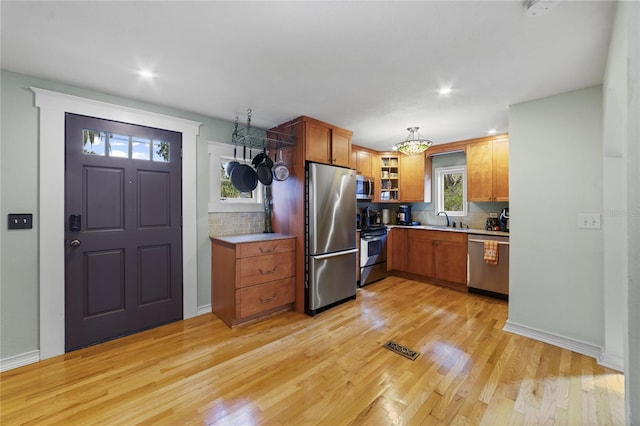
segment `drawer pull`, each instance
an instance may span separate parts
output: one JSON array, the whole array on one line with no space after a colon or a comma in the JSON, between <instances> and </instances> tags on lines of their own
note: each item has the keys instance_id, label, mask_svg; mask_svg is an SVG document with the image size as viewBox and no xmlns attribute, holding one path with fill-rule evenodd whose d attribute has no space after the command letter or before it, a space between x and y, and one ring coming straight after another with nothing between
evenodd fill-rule
<instances>
[{"instance_id":1,"label":"drawer pull","mask_svg":"<svg viewBox=\"0 0 640 426\"><path fill-rule=\"evenodd\" d=\"M268 298L265 298L259 297L260 302L263 303L267 303L272 301L277 298L277 293L274 293L272 297Z\"/></svg>"},{"instance_id":2,"label":"drawer pull","mask_svg":"<svg viewBox=\"0 0 640 426\"><path fill-rule=\"evenodd\" d=\"M259 269L260 273L263 275L268 275L274 273L275 273L276 269L277 269L277 265L271 270L264 270L260 268Z\"/></svg>"},{"instance_id":3,"label":"drawer pull","mask_svg":"<svg viewBox=\"0 0 640 426\"><path fill-rule=\"evenodd\" d=\"M274 247L270 249L266 249L262 247L259 248L261 253L271 253L275 252L277 247L276 246L272 246Z\"/></svg>"}]
</instances>

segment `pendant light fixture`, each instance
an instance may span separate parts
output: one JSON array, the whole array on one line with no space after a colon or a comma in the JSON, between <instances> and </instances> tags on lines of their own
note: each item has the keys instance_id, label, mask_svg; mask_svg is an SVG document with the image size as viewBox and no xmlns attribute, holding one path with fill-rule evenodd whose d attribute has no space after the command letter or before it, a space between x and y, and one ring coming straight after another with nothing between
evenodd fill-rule
<instances>
[{"instance_id":1,"label":"pendant light fixture","mask_svg":"<svg viewBox=\"0 0 640 426\"><path fill-rule=\"evenodd\" d=\"M433 142L425 138L421 135L418 132L419 127L410 127L406 129L410 132L407 139L394 145L392 149L395 151L398 151L406 155L416 155L421 154L429 148L433 143Z\"/></svg>"}]
</instances>

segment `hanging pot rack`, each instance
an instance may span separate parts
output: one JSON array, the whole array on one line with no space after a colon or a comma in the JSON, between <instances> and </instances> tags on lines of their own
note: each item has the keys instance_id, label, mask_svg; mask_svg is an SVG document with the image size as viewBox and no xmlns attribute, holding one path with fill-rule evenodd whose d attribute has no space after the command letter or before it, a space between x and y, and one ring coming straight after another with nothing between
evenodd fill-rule
<instances>
[{"instance_id":1,"label":"hanging pot rack","mask_svg":"<svg viewBox=\"0 0 640 426\"><path fill-rule=\"evenodd\" d=\"M287 146L291 146L295 144L295 138L293 134L289 133L280 132L272 130L265 131L251 126L252 109L247 109L247 121L245 126L240 125L238 116L236 115L234 123L234 131L232 134L231 144L238 145L259 149L279 149Z\"/></svg>"}]
</instances>

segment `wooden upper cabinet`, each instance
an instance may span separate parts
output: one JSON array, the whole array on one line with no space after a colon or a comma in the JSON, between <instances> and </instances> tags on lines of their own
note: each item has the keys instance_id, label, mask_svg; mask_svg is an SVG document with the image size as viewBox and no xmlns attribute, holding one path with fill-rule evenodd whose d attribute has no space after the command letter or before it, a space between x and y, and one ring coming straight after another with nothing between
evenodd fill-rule
<instances>
[{"instance_id":1,"label":"wooden upper cabinet","mask_svg":"<svg viewBox=\"0 0 640 426\"><path fill-rule=\"evenodd\" d=\"M509 142L507 136L493 141L493 195L495 201L509 201Z\"/></svg>"},{"instance_id":2,"label":"wooden upper cabinet","mask_svg":"<svg viewBox=\"0 0 640 426\"><path fill-rule=\"evenodd\" d=\"M332 137L331 140L331 147L330 164L347 167L350 167L351 147L351 132L332 127L331 132Z\"/></svg>"},{"instance_id":3,"label":"wooden upper cabinet","mask_svg":"<svg viewBox=\"0 0 640 426\"><path fill-rule=\"evenodd\" d=\"M352 132L306 117L301 118L305 124L305 135L304 139L305 151L305 159L309 161L346 167L350 167L351 153L351 140Z\"/></svg>"},{"instance_id":4,"label":"wooden upper cabinet","mask_svg":"<svg viewBox=\"0 0 640 426\"><path fill-rule=\"evenodd\" d=\"M305 160L328 164L330 164L331 152L331 129L316 122L306 122L305 133Z\"/></svg>"},{"instance_id":5,"label":"wooden upper cabinet","mask_svg":"<svg viewBox=\"0 0 640 426\"><path fill-rule=\"evenodd\" d=\"M468 201L492 201L493 193L492 181L493 179L492 154L492 146L490 141L485 142L469 144L466 150L467 174L467 197Z\"/></svg>"},{"instance_id":6,"label":"wooden upper cabinet","mask_svg":"<svg viewBox=\"0 0 640 426\"><path fill-rule=\"evenodd\" d=\"M467 173L467 197L468 201L509 201L508 174L508 138L505 134L494 138L484 138L480 141L467 144L466 149Z\"/></svg>"},{"instance_id":7,"label":"wooden upper cabinet","mask_svg":"<svg viewBox=\"0 0 640 426\"><path fill-rule=\"evenodd\" d=\"M400 177L399 188L400 201L405 202L425 202L425 154L418 155L402 155L400 158L400 169L399 173Z\"/></svg>"},{"instance_id":8,"label":"wooden upper cabinet","mask_svg":"<svg viewBox=\"0 0 640 426\"><path fill-rule=\"evenodd\" d=\"M365 176L370 178L374 176L372 170L372 160L375 154L372 152L363 148L353 145L352 144L351 151L351 160L350 167L356 170L358 174Z\"/></svg>"}]
</instances>

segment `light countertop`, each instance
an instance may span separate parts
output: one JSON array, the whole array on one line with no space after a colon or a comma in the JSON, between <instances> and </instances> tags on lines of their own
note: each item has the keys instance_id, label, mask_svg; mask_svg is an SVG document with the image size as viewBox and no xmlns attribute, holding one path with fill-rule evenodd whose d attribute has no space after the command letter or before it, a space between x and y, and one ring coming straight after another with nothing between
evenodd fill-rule
<instances>
[{"instance_id":1,"label":"light countertop","mask_svg":"<svg viewBox=\"0 0 640 426\"><path fill-rule=\"evenodd\" d=\"M254 242L269 241L273 240L293 238L293 236L285 234L277 233L258 233L254 234L244 234L240 235L220 236L210 236L210 239L217 240L232 244L237 244Z\"/></svg>"},{"instance_id":2,"label":"light countertop","mask_svg":"<svg viewBox=\"0 0 640 426\"><path fill-rule=\"evenodd\" d=\"M431 225L404 226L401 225L387 225L388 228L420 229L425 230L430 230L450 232L456 232L470 234L482 235L503 236L509 237L509 232L497 231L491 231L482 229L462 228L456 228L443 226Z\"/></svg>"}]
</instances>

